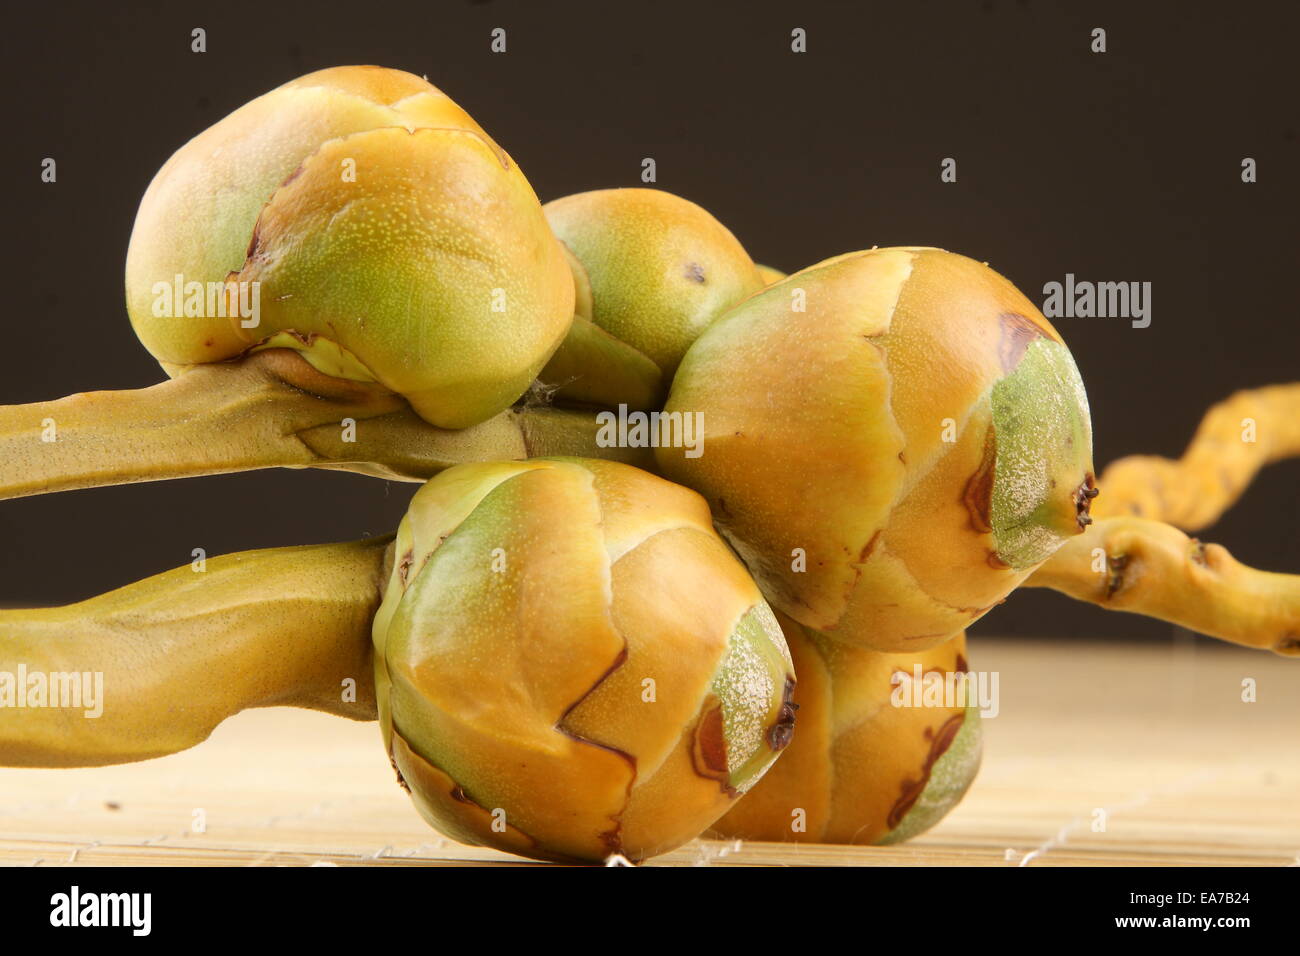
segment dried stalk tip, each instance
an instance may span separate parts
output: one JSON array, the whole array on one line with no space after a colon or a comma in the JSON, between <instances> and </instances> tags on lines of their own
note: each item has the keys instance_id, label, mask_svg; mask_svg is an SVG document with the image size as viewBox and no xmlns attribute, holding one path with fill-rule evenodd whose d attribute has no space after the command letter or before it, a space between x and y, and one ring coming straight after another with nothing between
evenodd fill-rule
<instances>
[{"instance_id":1,"label":"dried stalk tip","mask_svg":"<svg viewBox=\"0 0 1300 956\"><path fill-rule=\"evenodd\" d=\"M1083 483L1075 490L1074 501L1076 509L1076 518L1080 531L1086 530L1087 526L1091 524L1093 520L1090 513L1091 503L1100 493L1100 489L1096 487L1094 473L1088 472Z\"/></svg>"},{"instance_id":2,"label":"dried stalk tip","mask_svg":"<svg viewBox=\"0 0 1300 956\"><path fill-rule=\"evenodd\" d=\"M792 701L795 685L795 679L787 677L784 687L783 700L776 723L769 728L767 735L767 742L772 751L781 751L792 741L798 705Z\"/></svg>"}]
</instances>

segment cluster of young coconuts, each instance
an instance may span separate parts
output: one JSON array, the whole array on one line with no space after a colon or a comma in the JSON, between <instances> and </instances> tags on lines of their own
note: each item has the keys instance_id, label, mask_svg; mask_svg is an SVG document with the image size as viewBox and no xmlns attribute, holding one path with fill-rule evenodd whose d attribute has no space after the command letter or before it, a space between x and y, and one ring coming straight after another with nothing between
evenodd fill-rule
<instances>
[{"instance_id":1,"label":"cluster of young coconuts","mask_svg":"<svg viewBox=\"0 0 1300 956\"><path fill-rule=\"evenodd\" d=\"M126 298L134 330L172 380L137 392L92 393L0 411L4 496L275 465L330 467L423 481L396 535L347 544L247 552L172 571L68 608L2 612L0 664L105 672L105 715L93 722L53 708L0 715L0 764L68 767L148 758L197 744L225 717L247 707L289 703L381 722L384 745L422 815L450 837L552 860L645 859L707 832L741 838L871 843L902 841L934 824L962 797L980 762L980 719L974 706L891 707L897 674L965 672L964 631L1086 527L1094 488L1088 400L1067 347L1032 303L987 265L933 248L883 248L840 255L786 277L753 262L739 241L703 208L663 191L627 188L588 192L541 205L517 164L466 112L424 79L392 69L347 66L306 75L248 103L182 147L157 174L141 203L127 257ZM703 416L700 449L611 447L600 438L599 410L619 408ZM160 285L257 282L261 308L255 327L237 315L158 308ZM32 441L38 422L54 423L57 441Z\"/></svg>"}]
</instances>

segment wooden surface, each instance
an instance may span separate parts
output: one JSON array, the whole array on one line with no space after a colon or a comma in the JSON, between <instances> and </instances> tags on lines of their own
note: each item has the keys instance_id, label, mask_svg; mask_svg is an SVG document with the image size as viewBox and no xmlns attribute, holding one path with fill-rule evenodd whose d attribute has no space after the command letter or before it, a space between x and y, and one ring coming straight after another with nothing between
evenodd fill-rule
<instances>
[{"instance_id":1,"label":"wooden surface","mask_svg":"<svg viewBox=\"0 0 1300 956\"><path fill-rule=\"evenodd\" d=\"M1128 865L1300 865L1300 662L1184 639L1162 647L1011 642L976 637L972 641L972 668L999 672L1001 713L986 725L985 765L966 799L938 827L908 844L887 848L700 841L651 862L657 865ZM378 741L378 727L290 709L243 713L221 726L209 741L188 752L145 763L89 770L0 770L0 863L12 865L355 865L442 865L460 863L521 863L516 857L444 841L420 820L396 782ZM1256 681L1257 702L1242 702L1242 680ZM1105 832L1092 830L1096 810L1106 810ZM207 828L195 833L194 820L200 811Z\"/></svg>"}]
</instances>

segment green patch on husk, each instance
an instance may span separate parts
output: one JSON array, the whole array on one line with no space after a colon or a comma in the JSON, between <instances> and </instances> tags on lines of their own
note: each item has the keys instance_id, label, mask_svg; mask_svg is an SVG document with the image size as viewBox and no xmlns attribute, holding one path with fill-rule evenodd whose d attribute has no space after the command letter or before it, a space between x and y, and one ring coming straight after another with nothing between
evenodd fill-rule
<instances>
[{"instance_id":1,"label":"green patch on husk","mask_svg":"<svg viewBox=\"0 0 1300 956\"><path fill-rule=\"evenodd\" d=\"M1084 475L1090 471L1092 438L1088 403L1081 378L1067 348L1045 337L1033 341L1014 370L992 387L991 401L996 443L995 475L989 515L999 558L1017 571L1032 568L1050 557L1064 541L1080 532L1074 493Z\"/></svg>"}]
</instances>

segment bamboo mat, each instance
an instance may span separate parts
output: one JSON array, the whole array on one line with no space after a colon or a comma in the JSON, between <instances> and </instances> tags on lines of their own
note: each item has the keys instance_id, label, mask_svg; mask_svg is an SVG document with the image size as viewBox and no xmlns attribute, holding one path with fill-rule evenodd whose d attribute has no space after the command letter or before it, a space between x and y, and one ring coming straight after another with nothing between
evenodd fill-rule
<instances>
[{"instance_id":1,"label":"bamboo mat","mask_svg":"<svg viewBox=\"0 0 1300 956\"><path fill-rule=\"evenodd\" d=\"M932 831L902 846L884 848L698 841L651 862L655 865L1300 865L1300 662L1182 638L1163 646L1020 642L974 637L971 667L999 672L1001 713L986 722L985 764L964 802ZM277 709L245 713L221 725L209 741L186 753L140 764L87 770L0 770L0 863L11 865L395 865L520 864L513 856L442 840L419 819L395 779L379 744L377 727L306 712ZM1241 702L1244 678L1256 681L1258 702ZM1107 811L1105 832L1092 829L1097 808Z\"/></svg>"}]
</instances>

